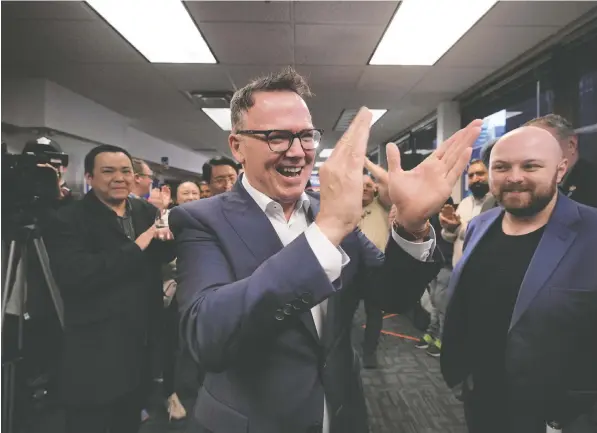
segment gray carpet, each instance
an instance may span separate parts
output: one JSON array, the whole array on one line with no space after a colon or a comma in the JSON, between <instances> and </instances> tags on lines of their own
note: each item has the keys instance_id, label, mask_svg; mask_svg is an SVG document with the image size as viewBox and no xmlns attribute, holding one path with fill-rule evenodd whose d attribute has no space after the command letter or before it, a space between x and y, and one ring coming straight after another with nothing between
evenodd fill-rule
<instances>
[{"instance_id":1,"label":"gray carpet","mask_svg":"<svg viewBox=\"0 0 597 433\"><path fill-rule=\"evenodd\" d=\"M372 433L465 433L464 415L461 403L456 400L443 381L439 369L439 360L426 355L425 351L414 347L414 341L408 339L386 334L381 337L378 353L379 367L374 370L363 370L362 375L365 393L370 416L370 428ZM421 335L406 318L399 316L384 319L384 331L417 338ZM354 342L362 342L362 330L355 325ZM364 323L364 315L360 310L355 318L355 322Z\"/></svg>"}]
</instances>

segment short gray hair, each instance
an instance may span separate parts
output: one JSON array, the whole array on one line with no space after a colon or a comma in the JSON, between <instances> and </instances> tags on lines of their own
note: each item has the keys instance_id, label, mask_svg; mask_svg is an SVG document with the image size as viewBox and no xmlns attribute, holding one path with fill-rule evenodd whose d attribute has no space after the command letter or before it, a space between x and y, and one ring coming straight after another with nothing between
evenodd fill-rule
<instances>
[{"instance_id":1,"label":"short gray hair","mask_svg":"<svg viewBox=\"0 0 597 433\"><path fill-rule=\"evenodd\" d=\"M555 131L559 141L565 140L571 137L576 135L572 123L562 116L555 114L549 114L544 116L533 119L524 124L524 126L541 126L556 130Z\"/></svg>"},{"instance_id":2,"label":"short gray hair","mask_svg":"<svg viewBox=\"0 0 597 433\"><path fill-rule=\"evenodd\" d=\"M304 77L299 74L291 67L286 67L282 71L257 78L253 80L244 87L235 92L230 104L232 128L234 132L239 129L242 122L242 117L243 113L248 111L255 103L253 96L255 92L265 92L288 91L293 92L304 98L311 97L312 93Z\"/></svg>"}]
</instances>

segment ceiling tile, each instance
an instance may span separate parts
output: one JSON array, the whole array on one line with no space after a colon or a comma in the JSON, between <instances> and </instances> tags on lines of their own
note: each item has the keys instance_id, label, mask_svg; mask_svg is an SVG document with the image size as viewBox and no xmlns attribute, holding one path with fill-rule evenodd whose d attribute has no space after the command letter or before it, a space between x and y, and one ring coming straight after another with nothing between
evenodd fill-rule
<instances>
[{"instance_id":1,"label":"ceiling tile","mask_svg":"<svg viewBox=\"0 0 597 433\"><path fill-rule=\"evenodd\" d=\"M343 90L350 91L355 89L365 66L314 66L298 65L296 68L299 73L305 76L312 90L317 93L319 89L324 91L332 89L337 90Z\"/></svg>"},{"instance_id":2,"label":"ceiling tile","mask_svg":"<svg viewBox=\"0 0 597 433\"><path fill-rule=\"evenodd\" d=\"M499 68L531 48L554 33L558 31L559 27L485 27L478 25L472 29L438 61L437 66L464 67Z\"/></svg>"},{"instance_id":3,"label":"ceiling tile","mask_svg":"<svg viewBox=\"0 0 597 433\"><path fill-rule=\"evenodd\" d=\"M294 60L293 55L293 33L292 28L289 24L253 23L203 23L201 28L206 39L220 63L233 64L261 65L280 64L292 64Z\"/></svg>"},{"instance_id":4,"label":"ceiling tile","mask_svg":"<svg viewBox=\"0 0 597 433\"><path fill-rule=\"evenodd\" d=\"M97 16L93 10L84 2L80 1L4 1L1 6L2 12L2 24L4 25L5 20L9 21L22 19L35 20L50 20L54 19L65 20L95 20Z\"/></svg>"},{"instance_id":5,"label":"ceiling tile","mask_svg":"<svg viewBox=\"0 0 597 433\"><path fill-rule=\"evenodd\" d=\"M289 22L292 2L282 1L264 2L260 1L186 1L185 4L190 13L198 24L206 22Z\"/></svg>"},{"instance_id":6,"label":"ceiling tile","mask_svg":"<svg viewBox=\"0 0 597 433\"><path fill-rule=\"evenodd\" d=\"M306 2L294 2L294 19L296 23L313 24L376 24L386 26L389 22L397 8L399 1L306 1Z\"/></svg>"},{"instance_id":7,"label":"ceiling tile","mask_svg":"<svg viewBox=\"0 0 597 433\"><path fill-rule=\"evenodd\" d=\"M365 65L372 54L384 30L385 26L361 26L353 25L349 26L335 25L300 25L295 25L295 58L297 64L320 65Z\"/></svg>"},{"instance_id":8,"label":"ceiling tile","mask_svg":"<svg viewBox=\"0 0 597 433\"><path fill-rule=\"evenodd\" d=\"M421 81L413 88L413 92L442 92L448 89L454 92L459 93L469 88L493 72L493 68L458 68L436 67L431 69Z\"/></svg>"},{"instance_id":9,"label":"ceiling tile","mask_svg":"<svg viewBox=\"0 0 597 433\"><path fill-rule=\"evenodd\" d=\"M187 91L194 90L207 90L211 91L222 90L233 90L233 84L231 79L225 66L221 65L200 65L178 64L156 64L151 66L166 80L178 89Z\"/></svg>"},{"instance_id":10,"label":"ceiling tile","mask_svg":"<svg viewBox=\"0 0 597 433\"><path fill-rule=\"evenodd\" d=\"M523 1L502 1L497 3L483 18L479 24L485 26L563 26L578 18L591 9L597 6L596 1L538 1L527 0Z\"/></svg>"},{"instance_id":11,"label":"ceiling tile","mask_svg":"<svg viewBox=\"0 0 597 433\"><path fill-rule=\"evenodd\" d=\"M431 69L425 66L367 66L359 82L358 86L359 90L374 90L395 89L399 88L407 91L419 82Z\"/></svg>"},{"instance_id":12,"label":"ceiling tile","mask_svg":"<svg viewBox=\"0 0 597 433\"><path fill-rule=\"evenodd\" d=\"M269 74L269 73L281 71L286 65L258 66L242 66L234 65L227 68L236 88L242 88L251 81L255 79Z\"/></svg>"},{"instance_id":13,"label":"ceiling tile","mask_svg":"<svg viewBox=\"0 0 597 433\"><path fill-rule=\"evenodd\" d=\"M10 35L10 39L20 42L13 45L3 44L3 61L14 62L25 61L29 59L42 63L102 63L147 62L144 58L129 44L106 24L99 20L93 21L61 20L30 20L14 21L2 26L3 35Z\"/></svg>"}]
</instances>

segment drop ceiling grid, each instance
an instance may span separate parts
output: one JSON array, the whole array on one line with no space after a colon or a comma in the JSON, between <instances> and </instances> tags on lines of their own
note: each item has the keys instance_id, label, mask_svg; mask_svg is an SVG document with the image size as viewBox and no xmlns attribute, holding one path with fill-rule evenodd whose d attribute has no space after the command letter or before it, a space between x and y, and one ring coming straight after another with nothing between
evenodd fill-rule
<instances>
[{"instance_id":1,"label":"drop ceiling grid","mask_svg":"<svg viewBox=\"0 0 597 433\"><path fill-rule=\"evenodd\" d=\"M439 101L449 98L520 54L594 6L596 2L500 2L433 67L376 67L365 65L399 2L231 2L200 2L185 2L221 64L215 65L174 65L150 64L82 2L2 3L2 35L20 41L16 48L8 46L3 54L3 72L48 78L133 119L157 136L190 148L220 146L225 152L227 133L222 131L183 97L181 90L233 90L258 75L295 63L299 72L308 76L316 96L310 103L315 122L327 130L323 145L331 147L338 135L331 131L342 110L365 104L372 108L390 108L371 131L371 145L383 142L433 110Z\"/></svg>"}]
</instances>

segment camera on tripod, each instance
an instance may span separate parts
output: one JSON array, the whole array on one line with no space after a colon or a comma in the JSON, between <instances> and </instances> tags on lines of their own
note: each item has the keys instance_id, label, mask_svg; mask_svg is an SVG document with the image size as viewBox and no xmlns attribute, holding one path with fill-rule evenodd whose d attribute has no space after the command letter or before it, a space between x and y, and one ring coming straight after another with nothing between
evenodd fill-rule
<instances>
[{"instance_id":1,"label":"camera on tripod","mask_svg":"<svg viewBox=\"0 0 597 433\"><path fill-rule=\"evenodd\" d=\"M3 252L2 269L3 286L2 291L2 382L7 384L2 393L2 431L13 432L31 418L36 405L40 407L49 402L53 395L53 378L57 376L57 349L60 345L60 328L64 328L64 316L62 298L51 273L48 254L43 240L41 224L54 212L53 205L59 203L61 195L59 187L61 168L68 165L68 156L62 152L59 145L47 137L41 137L26 143L22 154L10 154L3 142L2 149L2 248Z\"/></svg>"},{"instance_id":2,"label":"camera on tripod","mask_svg":"<svg viewBox=\"0 0 597 433\"><path fill-rule=\"evenodd\" d=\"M3 188L3 208L13 210L43 206L49 205L57 200L60 194L59 187L57 180L60 174L60 166L68 166L68 155L62 152L57 144L49 138L43 136L38 139L27 142L22 154L9 154L4 143L2 150L2 183L9 188Z\"/></svg>"}]
</instances>

